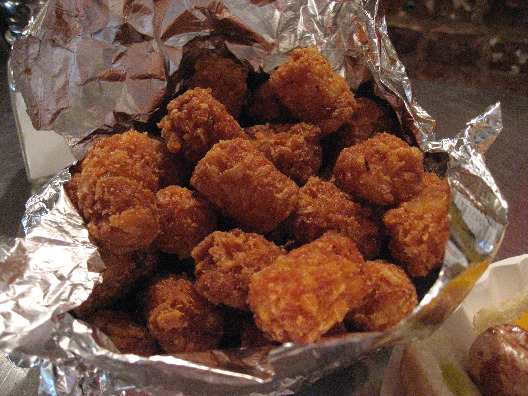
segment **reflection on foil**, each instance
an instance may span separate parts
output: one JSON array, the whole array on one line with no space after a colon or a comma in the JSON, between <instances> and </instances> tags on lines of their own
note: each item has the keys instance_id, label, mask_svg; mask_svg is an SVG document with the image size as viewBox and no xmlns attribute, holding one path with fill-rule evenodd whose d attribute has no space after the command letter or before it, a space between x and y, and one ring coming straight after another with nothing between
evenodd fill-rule
<instances>
[{"instance_id":1,"label":"reflection on foil","mask_svg":"<svg viewBox=\"0 0 528 396\"><path fill-rule=\"evenodd\" d=\"M42 359L43 384L58 394L116 394L140 389L151 394L290 394L302 385L356 362L359 358L407 339L428 335L456 308L492 259L499 246L507 221L507 207L481 157L502 127L499 105L469 123L467 130L455 138L436 142L434 136L435 121L415 101L405 70L388 38L385 20L377 14L377 1L254 1L240 0L175 2L170 0L124 2L50 0L26 35L13 48L12 65L34 126L54 130L64 137L78 158L97 135L118 132L154 121L160 108L180 87L188 75L189 64L206 48L229 52L257 71L269 72L282 63L291 49L315 43L354 90L369 85L394 108L402 125L403 137L431 154L431 168L447 170L452 193L451 214L451 239L447 245L444 263L436 281L410 317L388 333L361 333L310 345L287 344L273 349L239 349L146 358L110 352L101 336L67 312L87 298L104 267L95 246L90 243L85 226L64 193L63 184L70 176L65 169L28 202L24 224L27 235L3 253L0 262L0 313L0 347L7 352L26 356L31 361ZM376 363L361 373L364 383L375 380ZM449 153L449 167L434 160L436 154Z\"/></svg>"}]
</instances>

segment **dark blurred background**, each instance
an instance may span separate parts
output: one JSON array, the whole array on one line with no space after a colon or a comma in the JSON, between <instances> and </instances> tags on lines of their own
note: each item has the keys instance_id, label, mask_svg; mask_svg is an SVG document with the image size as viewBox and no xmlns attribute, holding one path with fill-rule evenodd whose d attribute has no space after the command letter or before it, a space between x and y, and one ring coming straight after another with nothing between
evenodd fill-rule
<instances>
[{"instance_id":1,"label":"dark blurred background","mask_svg":"<svg viewBox=\"0 0 528 396\"><path fill-rule=\"evenodd\" d=\"M488 90L495 90L528 96L528 0L380 0L380 9L385 13L389 32L400 58L406 67L408 75L412 78Z\"/></svg>"}]
</instances>

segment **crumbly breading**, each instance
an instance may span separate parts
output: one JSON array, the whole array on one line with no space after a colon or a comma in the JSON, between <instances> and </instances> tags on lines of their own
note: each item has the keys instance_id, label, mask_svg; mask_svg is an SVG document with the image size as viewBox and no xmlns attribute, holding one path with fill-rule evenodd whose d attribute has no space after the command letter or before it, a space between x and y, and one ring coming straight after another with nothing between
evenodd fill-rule
<instances>
[{"instance_id":1,"label":"crumbly breading","mask_svg":"<svg viewBox=\"0 0 528 396\"><path fill-rule=\"evenodd\" d=\"M139 284L143 281L151 277L157 267L158 257L155 251L151 249L141 250L123 254L118 254L106 249L99 249L102 260L106 267L102 275L102 281L95 285L87 299L79 306L73 310L79 317L85 317L96 310L102 308L108 307L119 299L125 296Z\"/></svg>"},{"instance_id":2,"label":"crumbly breading","mask_svg":"<svg viewBox=\"0 0 528 396\"><path fill-rule=\"evenodd\" d=\"M418 303L416 288L409 277L402 268L394 264L384 260L365 261L365 272L369 277L371 284L370 291L361 303L347 314L345 320L353 325L357 329L361 331L384 331L388 330L397 324L411 313Z\"/></svg>"},{"instance_id":3,"label":"crumbly breading","mask_svg":"<svg viewBox=\"0 0 528 396\"><path fill-rule=\"evenodd\" d=\"M235 308L247 310L247 297L249 284L251 276L274 262L279 256L285 253L283 249L265 239L262 235L254 233L246 233L237 228L228 232L216 231L205 238L192 252L195 263L196 289L210 301L216 304L220 303Z\"/></svg>"},{"instance_id":4,"label":"crumbly breading","mask_svg":"<svg viewBox=\"0 0 528 396\"><path fill-rule=\"evenodd\" d=\"M325 135L335 131L354 114L356 106L354 95L343 77L336 73L327 59L314 45L306 48L295 49L288 60L276 69L272 74L269 81L271 87L284 105L289 108L293 115L300 120L318 126Z\"/></svg>"},{"instance_id":5,"label":"crumbly breading","mask_svg":"<svg viewBox=\"0 0 528 396\"><path fill-rule=\"evenodd\" d=\"M341 153L335 165L333 173L336 185L344 191L351 194L358 199L362 199L378 205L387 206L394 205L407 200L419 193L423 186L423 153L416 147L412 147L402 140L395 136L387 133L381 133L365 141L345 149Z\"/></svg>"},{"instance_id":6,"label":"crumbly breading","mask_svg":"<svg viewBox=\"0 0 528 396\"><path fill-rule=\"evenodd\" d=\"M161 230L159 235L155 242L157 247L168 253L176 254L181 259L190 258L192 251L196 245L216 229L217 225L216 217L216 213L211 203L195 191L183 187L172 185L160 190L156 194L156 202L159 213L159 221Z\"/></svg>"},{"instance_id":7,"label":"crumbly breading","mask_svg":"<svg viewBox=\"0 0 528 396\"><path fill-rule=\"evenodd\" d=\"M363 272L363 259L352 240L344 236L329 232L317 240L293 250L287 254L278 258L275 263L253 275L250 284L248 302L253 312L257 326L276 341L285 342L309 343L317 340L337 323L341 322L347 313L363 299L369 288L368 281Z\"/></svg>"},{"instance_id":8,"label":"crumbly breading","mask_svg":"<svg viewBox=\"0 0 528 396\"><path fill-rule=\"evenodd\" d=\"M195 290L193 283L187 278L181 275L170 274L157 279L149 286L147 301L147 324L149 331L167 353L177 353L202 351L215 348L218 344L223 334L223 321L221 312Z\"/></svg>"},{"instance_id":9,"label":"crumbly breading","mask_svg":"<svg viewBox=\"0 0 528 396\"><path fill-rule=\"evenodd\" d=\"M374 212L367 207L353 201L352 197L342 191L331 182L324 181L317 177L311 177L308 181L299 191L299 199L296 208L290 217L293 236L296 241L302 243L307 243L316 239L329 230L341 233L351 238L365 258L372 259L379 255L384 237L381 230L381 219L375 217Z\"/></svg>"},{"instance_id":10,"label":"crumbly breading","mask_svg":"<svg viewBox=\"0 0 528 396\"><path fill-rule=\"evenodd\" d=\"M209 53L200 58L196 63L194 73L188 84L189 88L193 88L198 87L211 89L211 95L217 100L225 106L227 111L237 120L240 115L247 89L246 81L248 74L248 69L236 63L232 60L212 53Z\"/></svg>"},{"instance_id":11,"label":"crumbly breading","mask_svg":"<svg viewBox=\"0 0 528 396\"><path fill-rule=\"evenodd\" d=\"M382 218L390 234L389 249L394 259L405 268L408 274L412 276L424 276L442 264L446 244L450 236L449 223L450 190L447 179L440 179L435 173L425 173L424 178L424 187L420 193L410 200L401 204L397 207L386 212Z\"/></svg>"},{"instance_id":12,"label":"crumbly breading","mask_svg":"<svg viewBox=\"0 0 528 396\"><path fill-rule=\"evenodd\" d=\"M235 119L231 116L223 105L211 95L211 89L205 89L197 87L182 94L171 101L167 107L168 113L158 124L162 136L166 141L168 149L174 153L182 151L185 158L195 165L214 144L222 140L237 138L247 138L243 130Z\"/></svg>"},{"instance_id":13,"label":"crumbly breading","mask_svg":"<svg viewBox=\"0 0 528 396\"><path fill-rule=\"evenodd\" d=\"M300 185L305 184L309 177L317 174L322 162L322 147L317 143L316 138L320 133L320 129L309 124L301 123L302 124L273 126L271 124L254 126L246 129L247 134L253 138L253 142L256 148L262 153L283 173Z\"/></svg>"},{"instance_id":14,"label":"crumbly breading","mask_svg":"<svg viewBox=\"0 0 528 396\"><path fill-rule=\"evenodd\" d=\"M294 119L290 111L285 105L281 103L268 80L258 87L251 98L246 112L251 124L280 123L285 123L292 122Z\"/></svg>"},{"instance_id":15,"label":"crumbly breading","mask_svg":"<svg viewBox=\"0 0 528 396\"><path fill-rule=\"evenodd\" d=\"M266 158L257 150L249 140L241 139L224 140L216 144L197 165L191 179L191 185L206 197L227 216L235 220L244 231L263 233L271 231L292 212L295 206L298 196L298 187L293 181L283 174Z\"/></svg>"},{"instance_id":16,"label":"crumbly breading","mask_svg":"<svg viewBox=\"0 0 528 396\"><path fill-rule=\"evenodd\" d=\"M159 232L157 210L153 200L159 181L161 157L157 142L146 134L132 130L125 133L97 140L88 151L80 166L80 175L75 177L76 204L87 222L90 233L97 243L120 252L131 251L147 247L155 238Z\"/></svg>"},{"instance_id":17,"label":"crumbly breading","mask_svg":"<svg viewBox=\"0 0 528 396\"><path fill-rule=\"evenodd\" d=\"M99 310L88 317L86 321L100 330L111 340L114 345L121 353L130 354L134 354L147 357L154 355L158 352L158 346L155 338L150 335L146 326L133 315L128 313L114 310Z\"/></svg>"}]
</instances>

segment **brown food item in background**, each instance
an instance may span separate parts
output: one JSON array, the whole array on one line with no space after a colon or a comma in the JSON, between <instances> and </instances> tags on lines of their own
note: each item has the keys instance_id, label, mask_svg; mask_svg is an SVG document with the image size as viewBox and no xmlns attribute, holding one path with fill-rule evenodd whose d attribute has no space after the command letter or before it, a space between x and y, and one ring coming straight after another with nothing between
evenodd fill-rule
<instances>
[{"instance_id":1,"label":"brown food item in background","mask_svg":"<svg viewBox=\"0 0 528 396\"><path fill-rule=\"evenodd\" d=\"M484 396L494 396L498 395L511 396L517 396L526 395L528 390L528 331L519 326L508 324L501 324L489 328L478 336L471 346L469 352L469 372Z\"/></svg>"},{"instance_id":2,"label":"brown food item in background","mask_svg":"<svg viewBox=\"0 0 528 396\"><path fill-rule=\"evenodd\" d=\"M222 140L247 137L244 131L233 117L220 102L211 95L211 89L205 89L197 87L182 94L171 101L167 106L168 114L162 118L158 125L161 130L161 135L166 141L169 151L176 153L181 151L187 160L195 164L201 159L214 144Z\"/></svg>"},{"instance_id":3,"label":"brown food item in background","mask_svg":"<svg viewBox=\"0 0 528 396\"><path fill-rule=\"evenodd\" d=\"M423 178L424 186L420 193L408 201L401 204L396 208L388 210L383 216L383 220L389 232L389 249L394 259L405 268L406 272L411 276L426 276L429 272L442 264L446 244L450 236L449 223L450 190L447 179L442 180L435 173L425 173Z\"/></svg>"},{"instance_id":4,"label":"brown food item in background","mask_svg":"<svg viewBox=\"0 0 528 396\"><path fill-rule=\"evenodd\" d=\"M201 87L202 88L211 88L211 95L217 100L224 105L229 114L238 119L243 105L247 87L246 81L248 74L248 69L236 63L231 59L225 58L213 53L209 53L200 58L196 63L194 73L188 84L189 88Z\"/></svg>"},{"instance_id":5,"label":"brown food item in background","mask_svg":"<svg viewBox=\"0 0 528 396\"><path fill-rule=\"evenodd\" d=\"M221 312L212 304L197 292L191 280L182 275L170 274L155 279L149 287L146 305L147 313L147 324L149 331L167 353L195 352L216 348L223 334L223 320Z\"/></svg>"},{"instance_id":6,"label":"brown food item in background","mask_svg":"<svg viewBox=\"0 0 528 396\"><path fill-rule=\"evenodd\" d=\"M282 103L291 111L293 115L301 121L318 126L324 135L334 132L350 118L356 109L356 102L353 93L345 80L333 70L331 65L324 55L320 53L316 46L310 46L306 48L295 49L288 60L276 69L270 77L269 83Z\"/></svg>"},{"instance_id":7,"label":"brown food item in background","mask_svg":"<svg viewBox=\"0 0 528 396\"><path fill-rule=\"evenodd\" d=\"M217 208L227 216L235 220L244 231L263 233L271 231L290 214L294 208L298 198L298 187L293 181L283 174L266 158L258 151L249 140L239 139L233 139L220 142L213 146L203 159L197 164L191 180L191 185L210 200Z\"/></svg>"},{"instance_id":8,"label":"brown food item in background","mask_svg":"<svg viewBox=\"0 0 528 396\"><path fill-rule=\"evenodd\" d=\"M258 327L274 340L280 342L288 342L309 343L317 340L337 323L341 322L348 311L359 303L369 290L368 278L363 275L363 258L350 238L329 231L317 240L293 250L277 259L275 263L253 275L250 284L248 301Z\"/></svg>"},{"instance_id":9,"label":"brown food item in background","mask_svg":"<svg viewBox=\"0 0 528 396\"><path fill-rule=\"evenodd\" d=\"M159 212L160 233L155 243L158 248L165 252L175 254L181 259L189 258L194 247L208 235L217 228L216 213L209 201L196 192L184 187L172 185L160 190L156 194L156 202Z\"/></svg>"},{"instance_id":10,"label":"brown food item in background","mask_svg":"<svg viewBox=\"0 0 528 396\"><path fill-rule=\"evenodd\" d=\"M375 204L384 206L395 205L401 202L408 200L420 192L423 186L422 178L424 173L423 162L423 153L416 147L410 146L402 140L395 136L387 133L381 133L365 141L345 149L340 154L334 168L335 184L344 191L351 194L358 199L363 199Z\"/></svg>"},{"instance_id":11,"label":"brown food item in background","mask_svg":"<svg viewBox=\"0 0 528 396\"><path fill-rule=\"evenodd\" d=\"M251 124L255 125L268 123L277 124L292 122L294 119L290 111L285 105L281 103L279 99L268 80L257 88L250 100L246 112Z\"/></svg>"},{"instance_id":12,"label":"brown food item in background","mask_svg":"<svg viewBox=\"0 0 528 396\"><path fill-rule=\"evenodd\" d=\"M370 278L371 286L370 292L359 305L346 314L345 321L352 324L355 328L361 331L385 331L396 325L402 320L407 317L418 304L416 289L412 281L402 268L392 263L383 260L365 261L365 273Z\"/></svg>"},{"instance_id":13,"label":"brown food item in background","mask_svg":"<svg viewBox=\"0 0 528 396\"><path fill-rule=\"evenodd\" d=\"M383 105L378 102L366 97L356 98L357 108L353 115L336 133L339 138L336 144L337 148L345 148L369 139L378 133L389 133L395 129L395 124L392 117L392 109L387 105Z\"/></svg>"},{"instance_id":14,"label":"brown food item in background","mask_svg":"<svg viewBox=\"0 0 528 396\"><path fill-rule=\"evenodd\" d=\"M102 281L95 285L87 299L80 305L74 309L75 314L83 318L98 309L108 307L119 299L125 296L139 284L153 275L157 267L158 257L156 253L153 249L140 250L122 254L118 254L106 249L100 248L99 252L106 267L102 275Z\"/></svg>"},{"instance_id":15,"label":"brown food item in background","mask_svg":"<svg viewBox=\"0 0 528 396\"><path fill-rule=\"evenodd\" d=\"M303 185L307 181L309 177L317 174L322 162L322 148L316 141L317 137L320 133L320 129L310 124L300 123L301 124L275 125L259 125L247 128L246 133L251 137L254 144L257 149L276 166L278 170L289 177L299 185Z\"/></svg>"},{"instance_id":16,"label":"brown food item in background","mask_svg":"<svg viewBox=\"0 0 528 396\"><path fill-rule=\"evenodd\" d=\"M86 320L90 324L96 327L107 336L108 336L115 346L121 353L128 354L135 354L141 356L148 357L158 353L158 346L156 340L150 334L146 326L140 323L134 315L128 313L114 310L100 310L90 315Z\"/></svg>"},{"instance_id":17,"label":"brown food item in background","mask_svg":"<svg viewBox=\"0 0 528 396\"><path fill-rule=\"evenodd\" d=\"M356 110L350 119L345 122L337 131L327 136L322 143L325 149L325 160L327 163L334 164L342 150L373 137L375 134L384 132L391 133L397 129L397 124L393 118L392 109L388 104L383 104L379 101L364 97L360 97L356 99L357 106Z\"/></svg>"},{"instance_id":18,"label":"brown food item in background","mask_svg":"<svg viewBox=\"0 0 528 396\"><path fill-rule=\"evenodd\" d=\"M146 134L132 130L124 133L97 140L88 151L80 166L80 174L75 177L75 196L73 200L86 221L91 236L101 245L118 252L128 252L147 247L157 236L159 232L157 209L154 200L154 194L158 186L161 159L156 140L151 138Z\"/></svg>"},{"instance_id":19,"label":"brown food item in background","mask_svg":"<svg viewBox=\"0 0 528 396\"><path fill-rule=\"evenodd\" d=\"M338 232L351 238L365 258L372 259L378 256L381 249L383 238L380 219L376 219L371 210L356 202L347 194L330 182L324 181L317 177L311 177L308 181L299 191L299 199L296 208L288 220L295 240L300 243L307 243L316 239L329 230Z\"/></svg>"},{"instance_id":20,"label":"brown food item in background","mask_svg":"<svg viewBox=\"0 0 528 396\"><path fill-rule=\"evenodd\" d=\"M251 275L270 265L281 255L285 253L283 249L265 239L262 235L253 233L246 233L238 229L227 232L216 231L205 238L192 252L195 263L195 273L196 279L195 284L196 290L214 304L223 304L230 307L247 310L247 296Z\"/></svg>"}]
</instances>

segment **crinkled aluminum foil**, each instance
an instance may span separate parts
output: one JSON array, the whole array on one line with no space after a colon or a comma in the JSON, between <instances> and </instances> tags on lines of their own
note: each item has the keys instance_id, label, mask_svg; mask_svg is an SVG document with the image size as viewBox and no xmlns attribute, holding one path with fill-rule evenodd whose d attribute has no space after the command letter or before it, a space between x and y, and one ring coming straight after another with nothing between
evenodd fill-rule
<instances>
[{"instance_id":1,"label":"crinkled aluminum foil","mask_svg":"<svg viewBox=\"0 0 528 396\"><path fill-rule=\"evenodd\" d=\"M440 275L411 316L388 333L352 334L344 338L308 345L286 344L271 350L242 349L146 358L110 352L114 348L103 336L75 319L67 312L86 299L104 268L96 249L89 241L86 228L63 191L62 184L70 178L67 169L57 175L28 202L24 224L26 236L0 249L0 349L36 364L42 362L42 393L47 386L57 394L116 394L139 389L150 394L289 394L301 385L356 362L359 358L401 341L427 335L457 307L497 252L507 223L507 207L484 163L482 155L502 128L500 105L493 106L475 120L456 138L434 141L434 121L414 100L411 85L389 39L384 19L377 14L377 1L262 0L186 1L165 0L121 2L81 0L75 1L49 0L26 35L15 44L11 60L17 82L36 128L54 129L67 139L75 154L80 157L91 141L101 133L119 132L132 126L145 125L167 98L178 89L186 74L182 65L203 48L222 47L255 68L270 71L284 60L289 49L315 43L354 89L372 80L376 94L387 99L399 115L404 131L432 156L449 154L448 172L451 189L451 236Z\"/></svg>"}]
</instances>

